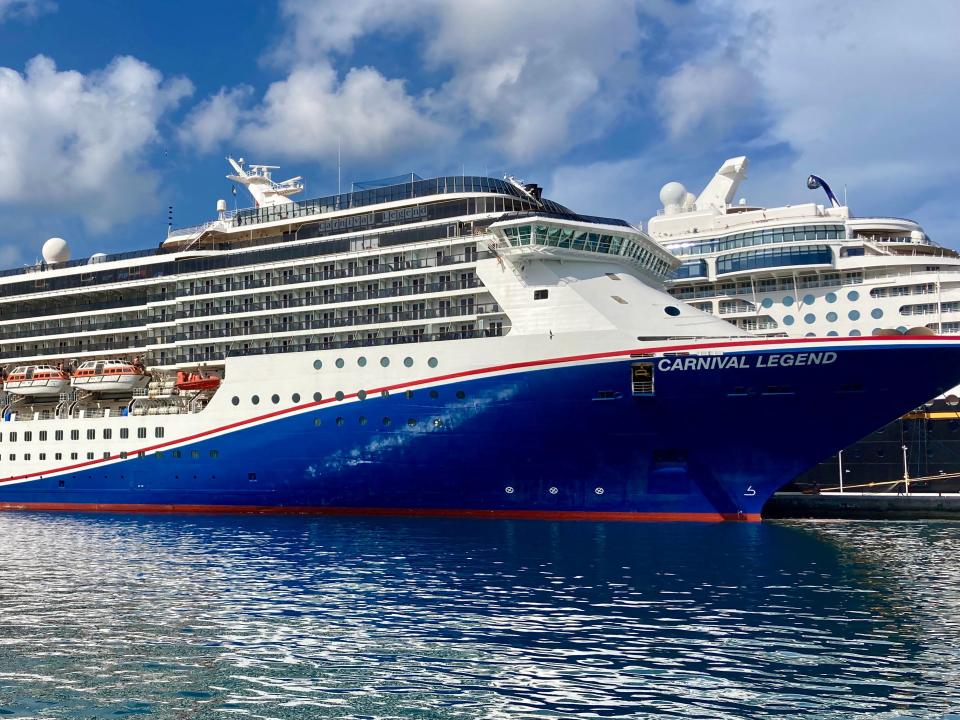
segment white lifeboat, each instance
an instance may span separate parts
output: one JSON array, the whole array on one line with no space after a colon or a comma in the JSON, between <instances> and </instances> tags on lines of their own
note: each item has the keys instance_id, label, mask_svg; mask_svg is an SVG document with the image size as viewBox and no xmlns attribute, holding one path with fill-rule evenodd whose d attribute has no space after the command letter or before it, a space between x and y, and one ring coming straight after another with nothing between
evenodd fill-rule
<instances>
[{"instance_id":1,"label":"white lifeboat","mask_svg":"<svg viewBox=\"0 0 960 720\"><path fill-rule=\"evenodd\" d=\"M29 366L17 366L7 376L3 384L4 390L11 393L24 396L55 396L66 390L70 383L70 375L62 369L49 365L31 365Z\"/></svg>"},{"instance_id":2,"label":"white lifeboat","mask_svg":"<svg viewBox=\"0 0 960 720\"><path fill-rule=\"evenodd\" d=\"M82 363L74 372L71 377L71 383L75 388L100 393L129 393L148 384L150 377L141 365L120 360L94 360Z\"/></svg>"}]
</instances>

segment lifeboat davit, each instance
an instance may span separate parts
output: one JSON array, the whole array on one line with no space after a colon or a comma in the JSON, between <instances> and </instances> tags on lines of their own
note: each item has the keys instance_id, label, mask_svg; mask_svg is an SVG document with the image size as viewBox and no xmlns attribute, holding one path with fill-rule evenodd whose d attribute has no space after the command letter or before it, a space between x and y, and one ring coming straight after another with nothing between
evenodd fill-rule
<instances>
[{"instance_id":1,"label":"lifeboat davit","mask_svg":"<svg viewBox=\"0 0 960 720\"><path fill-rule=\"evenodd\" d=\"M16 366L13 371L8 374L3 384L4 390L18 395L29 396L55 396L66 390L70 383L70 375L62 369L48 365Z\"/></svg>"},{"instance_id":2,"label":"lifeboat davit","mask_svg":"<svg viewBox=\"0 0 960 720\"><path fill-rule=\"evenodd\" d=\"M96 360L82 363L73 374L71 378L71 383L74 387L92 392L111 393L126 393L131 392L148 384L150 377L141 365L119 360Z\"/></svg>"},{"instance_id":3,"label":"lifeboat davit","mask_svg":"<svg viewBox=\"0 0 960 720\"><path fill-rule=\"evenodd\" d=\"M221 381L219 377L214 375L206 376L196 373L181 372L177 372L176 388L182 391L196 391L217 389Z\"/></svg>"}]
</instances>

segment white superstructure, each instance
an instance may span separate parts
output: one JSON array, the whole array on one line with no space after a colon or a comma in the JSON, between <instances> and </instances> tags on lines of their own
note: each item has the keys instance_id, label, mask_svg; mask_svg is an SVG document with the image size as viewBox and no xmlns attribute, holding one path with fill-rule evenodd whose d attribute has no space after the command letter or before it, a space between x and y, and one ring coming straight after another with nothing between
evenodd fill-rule
<instances>
[{"instance_id":1,"label":"white superstructure","mask_svg":"<svg viewBox=\"0 0 960 720\"><path fill-rule=\"evenodd\" d=\"M830 204L809 203L766 208L733 201L742 180L746 177L747 157L729 158L698 197L674 181L665 185L660 195L664 208L649 222L649 234L683 261L669 292L700 310L720 316L743 329L762 334L808 336L851 336L905 332L921 326L936 334L960 334L960 258L956 252L934 243L914 220L890 217L855 217L833 195L821 179L810 175L808 188L825 188Z\"/></svg>"}]
</instances>

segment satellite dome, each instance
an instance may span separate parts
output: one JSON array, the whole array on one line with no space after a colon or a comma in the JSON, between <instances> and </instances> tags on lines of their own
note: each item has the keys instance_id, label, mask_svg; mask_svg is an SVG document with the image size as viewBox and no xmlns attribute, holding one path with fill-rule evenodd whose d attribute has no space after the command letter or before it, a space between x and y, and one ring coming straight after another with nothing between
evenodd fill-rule
<instances>
[{"instance_id":1,"label":"satellite dome","mask_svg":"<svg viewBox=\"0 0 960 720\"><path fill-rule=\"evenodd\" d=\"M69 261L70 257L70 250L68 244L64 239L58 237L54 237L47 240L42 247L42 257L47 264L63 263Z\"/></svg>"},{"instance_id":2,"label":"satellite dome","mask_svg":"<svg viewBox=\"0 0 960 720\"><path fill-rule=\"evenodd\" d=\"M686 189L680 182L669 182L662 187L659 196L660 200L664 207L679 206L683 203L687 193Z\"/></svg>"}]
</instances>

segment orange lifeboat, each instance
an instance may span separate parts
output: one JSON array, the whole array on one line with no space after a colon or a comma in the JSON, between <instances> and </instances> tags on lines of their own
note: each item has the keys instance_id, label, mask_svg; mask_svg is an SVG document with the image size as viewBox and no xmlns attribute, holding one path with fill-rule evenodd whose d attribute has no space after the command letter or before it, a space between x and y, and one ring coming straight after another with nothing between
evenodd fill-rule
<instances>
[{"instance_id":1,"label":"orange lifeboat","mask_svg":"<svg viewBox=\"0 0 960 720\"><path fill-rule=\"evenodd\" d=\"M20 395L31 396L46 396L57 395L67 389L70 384L70 375L61 368L45 365L34 365L32 366L19 366L14 368L5 379L3 386L6 391Z\"/></svg>"},{"instance_id":2,"label":"orange lifeboat","mask_svg":"<svg viewBox=\"0 0 960 720\"><path fill-rule=\"evenodd\" d=\"M94 392L130 392L135 389L145 386L149 381L150 377L141 365L120 360L95 360L85 362L74 372L71 378L71 384L76 388Z\"/></svg>"},{"instance_id":3,"label":"orange lifeboat","mask_svg":"<svg viewBox=\"0 0 960 720\"><path fill-rule=\"evenodd\" d=\"M198 373L190 373L179 371L177 374L177 379L175 384L176 388L182 391L195 391L216 389L222 380L216 375L204 376Z\"/></svg>"}]
</instances>

